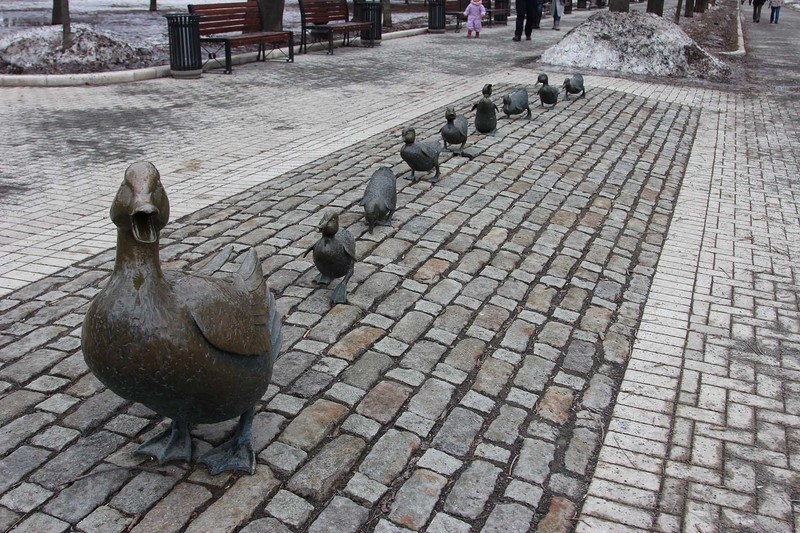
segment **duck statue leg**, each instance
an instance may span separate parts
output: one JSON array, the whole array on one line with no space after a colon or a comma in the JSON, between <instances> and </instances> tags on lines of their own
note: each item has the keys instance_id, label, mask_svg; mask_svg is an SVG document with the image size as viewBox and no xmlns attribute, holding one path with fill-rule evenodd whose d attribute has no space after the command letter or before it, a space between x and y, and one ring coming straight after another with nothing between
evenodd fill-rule
<instances>
[{"instance_id":1,"label":"duck statue leg","mask_svg":"<svg viewBox=\"0 0 800 533\"><path fill-rule=\"evenodd\" d=\"M142 455L156 458L160 465L173 461L191 461L192 447L191 438L187 423L181 421L173 420L170 428L150 439L137 448L134 453L137 455Z\"/></svg>"},{"instance_id":2,"label":"duck statue leg","mask_svg":"<svg viewBox=\"0 0 800 533\"><path fill-rule=\"evenodd\" d=\"M234 435L226 442L202 455L197 461L209 467L211 475L216 475L226 470L247 472L252 475L255 471L256 462L254 451L251 444L252 425L255 411L252 406L241 416Z\"/></svg>"},{"instance_id":3,"label":"duck statue leg","mask_svg":"<svg viewBox=\"0 0 800 533\"><path fill-rule=\"evenodd\" d=\"M412 168L410 175L403 175L403 177L404 179L412 181L412 183L416 183L418 180L415 176L415 172Z\"/></svg>"},{"instance_id":4,"label":"duck statue leg","mask_svg":"<svg viewBox=\"0 0 800 533\"><path fill-rule=\"evenodd\" d=\"M326 285L331 282L333 278L332 278L321 273L318 274L318 275L314 277L312 281L316 284L321 285Z\"/></svg>"},{"instance_id":5,"label":"duck statue leg","mask_svg":"<svg viewBox=\"0 0 800 533\"><path fill-rule=\"evenodd\" d=\"M435 170L436 170L435 174L431 180L431 183L435 183L439 182L440 178L440 169L438 163L435 166Z\"/></svg>"},{"instance_id":6,"label":"duck statue leg","mask_svg":"<svg viewBox=\"0 0 800 533\"><path fill-rule=\"evenodd\" d=\"M335 304L343 303L347 303L347 283L353 274L354 270L354 266L351 266L348 272L340 283L337 285L332 294L332 302Z\"/></svg>"}]
</instances>

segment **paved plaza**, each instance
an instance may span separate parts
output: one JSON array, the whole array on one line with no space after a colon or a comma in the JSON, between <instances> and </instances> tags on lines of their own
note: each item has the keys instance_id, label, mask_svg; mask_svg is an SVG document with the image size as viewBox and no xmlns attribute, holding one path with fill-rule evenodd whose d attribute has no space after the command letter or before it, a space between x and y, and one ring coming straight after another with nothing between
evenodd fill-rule
<instances>
[{"instance_id":1,"label":"paved plaza","mask_svg":"<svg viewBox=\"0 0 800 533\"><path fill-rule=\"evenodd\" d=\"M354 48L297 56L295 63L241 64L231 76L207 73L199 80L164 79L103 87L0 88L0 131L8 147L0 165L0 529L22 532L436 532L788 532L800 527L800 318L798 287L800 248L800 74L796 30L800 15L785 8L779 26L744 24L748 47L741 84L718 85L587 74L587 99L561 100L553 112L534 107L532 119L502 118L495 136L469 135L472 160L443 153L441 182L398 180L398 207L392 227L368 232L359 202L371 172L387 165L401 178L410 174L399 154L402 126L414 125L419 139L438 138L447 105L470 118L484 83L494 83L494 101L518 86L532 87L540 70L557 83L565 73L535 64L538 54L565 34L541 29L530 42L512 43L512 27L488 27L477 41L453 32L388 40L374 49ZM82 315L113 269L115 234L107 213L126 166L144 158L158 167L171 203L171 221L161 236L161 261L168 267L193 269L230 243L238 260L251 247L256 250L284 317L284 347L267 394L257 406L253 442L259 462L255 475L211 475L196 463L160 466L131 454L139 444L167 427L163 418L112 393L87 371L80 348ZM356 238L358 260L346 304L330 305L330 288L314 286L315 267L306 252L315 241L322 211L333 208ZM233 422L193 428L195 455L227 439ZM590 16L583 11L564 18L567 30Z\"/></svg>"}]
</instances>

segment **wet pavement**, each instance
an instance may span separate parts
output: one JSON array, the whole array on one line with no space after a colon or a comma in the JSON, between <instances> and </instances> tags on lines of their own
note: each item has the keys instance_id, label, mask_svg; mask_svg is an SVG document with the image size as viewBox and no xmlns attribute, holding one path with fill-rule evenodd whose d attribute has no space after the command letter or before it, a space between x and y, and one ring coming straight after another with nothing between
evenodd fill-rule
<instances>
[{"instance_id":1,"label":"wet pavement","mask_svg":"<svg viewBox=\"0 0 800 533\"><path fill-rule=\"evenodd\" d=\"M484 83L495 83L494 98L533 82L541 69L557 81L565 74L535 65L536 56L561 34L541 29L531 42L512 43L512 27L495 26L473 41L451 32L389 41L374 49L355 48L298 56L296 62L238 65L231 76L205 74L201 80L160 80L110 87L0 90L0 129L13 146L0 165L4 299L0 302L0 528L21 531L431 531L789 531L796 525L800 316L797 299L799 110L790 96L756 99L736 87L662 84L657 80L587 76L588 98L559 102L554 112L534 108L532 120L502 118L496 136L469 135L473 160L443 154L441 182L412 184L399 154L401 126L412 123L421 139L436 138L448 104L468 117ZM173 268L193 268L230 243L238 256L254 246L284 317L284 348L269 391L258 404L253 437L259 464L255 476L209 475L204 467L183 463L162 467L131 454L137 445L164 428L163 418L106 390L87 370L80 349L80 328L86 306L108 277L115 256L108 207L126 166L138 158L155 162L172 203L172 220L161 236L161 261ZM304 253L317 237L316 226L325 208L335 208L356 239L358 260L346 305L330 305L330 288L313 285L314 268ZM368 234L359 203L367 178L382 165L398 174L398 209L392 226ZM225 440L233 423L194 427L196 454ZM757 47L750 58L758 76L769 76L771 61ZM797 27L800 15L783 12L779 29ZM589 15L579 12L564 19L567 30ZM752 41L768 30L745 28Z\"/></svg>"}]
</instances>

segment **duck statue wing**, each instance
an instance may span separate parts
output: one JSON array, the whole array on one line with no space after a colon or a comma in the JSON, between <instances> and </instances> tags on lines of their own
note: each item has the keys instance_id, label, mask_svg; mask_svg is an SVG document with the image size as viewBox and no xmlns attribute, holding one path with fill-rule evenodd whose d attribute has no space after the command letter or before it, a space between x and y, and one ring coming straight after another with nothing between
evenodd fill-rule
<instances>
[{"instance_id":1,"label":"duck statue wing","mask_svg":"<svg viewBox=\"0 0 800 533\"><path fill-rule=\"evenodd\" d=\"M342 244L347 255L351 257L353 261L356 261L356 243L354 238L350 232L346 229L342 228L336 234L335 238Z\"/></svg>"},{"instance_id":2,"label":"duck statue wing","mask_svg":"<svg viewBox=\"0 0 800 533\"><path fill-rule=\"evenodd\" d=\"M238 271L227 278L214 278L207 275L209 268L225 251L213 259L198 273L164 272L173 284L174 293L182 300L205 339L218 350L245 356L258 356L269 353L274 361L279 353L282 339L280 318L274 298L268 289L257 254L251 249L246 255ZM216 270L222 265L214 265Z\"/></svg>"}]
</instances>

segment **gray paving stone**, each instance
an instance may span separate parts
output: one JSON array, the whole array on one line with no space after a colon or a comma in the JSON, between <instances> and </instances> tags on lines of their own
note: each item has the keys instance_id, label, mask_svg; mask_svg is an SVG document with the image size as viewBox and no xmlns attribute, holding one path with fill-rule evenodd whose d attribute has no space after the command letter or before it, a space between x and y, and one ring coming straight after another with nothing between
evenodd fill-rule
<instances>
[{"instance_id":1,"label":"gray paving stone","mask_svg":"<svg viewBox=\"0 0 800 533\"><path fill-rule=\"evenodd\" d=\"M406 368L414 369L426 374L432 370L445 352L445 348L437 343L424 340L414 343L409 351L401 358L399 363L401 367Z\"/></svg>"},{"instance_id":2,"label":"gray paving stone","mask_svg":"<svg viewBox=\"0 0 800 533\"><path fill-rule=\"evenodd\" d=\"M595 348L593 344L584 341L574 340L569 343L567 350L567 354L562 364L563 368L580 374L585 374L590 371L594 363Z\"/></svg>"},{"instance_id":3,"label":"gray paving stone","mask_svg":"<svg viewBox=\"0 0 800 533\"><path fill-rule=\"evenodd\" d=\"M172 489L172 488L179 481L177 468L173 467L165 473L172 475L165 475L143 472L135 477L118 492L110 502L111 506L129 515L139 514L148 509Z\"/></svg>"},{"instance_id":4,"label":"gray paving stone","mask_svg":"<svg viewBox=\"0 0 800 533\"><path fill-rule=\"evenodd\" d=\"M407 400L411 393L412 389L406 386L390 381L382 381L374 387L370 391L356 408L357 413L375 420L381 423L386 424L392 419Z\"/></svg>"},{"instance_id":5,"label":"gray paving stone","mask_svg":"<svg viewBox=\"0 0 800 533\"><path fill-rule=\"evenodd\" d=\"M519 428L526 418L528 413L522 409L507 405L502 405L499 412L499 416L495 417L487 430L484 434L484 437L490 440L503 443L512 446L519 436Z\"/></svg>"},{"instance_id":6,"label":"gray paving stone","mask_svg":"<svg viewBox=\"0 0 800 533\"><path fill-rule=\"evenodd\" d=\"M417 469L398 491L389 514L389 519L402 526L415 530L421 529L428 520L439 497L441 491L447 483L447 479L433 472L421 469Z\"/></svg>"},{"instance_id":7,"label":"gray paving stone","mask_svg":"<svg viewBox=\"0 0 800 533\"><path fill-rule=\"evenodd\" d=\"M359 319L362 313L361 309L355 306L349 305L336 305L330 309L310 332L308 338L329 344L333 343Z\"/></svg>"},{"instance_id":8,"label":"gray paving stone","mask_svg":"<svg viewBox=\"0 0 800 533\"><path fill-rule=\"evenodd\" d=\"M0 461L0 493L4 492L14 485L30 472L46 461L49 455L48 451L42 449L29 446L21 446Z\"/></svg>"},{"instance_id":9,"label":"gray paving stone","mask_svg":"<svg viewBox=\"0 0 800 533\"><path fill-rule=\"evenodd\" d=\"M345 488L345 492L356 499L364 501L370 504L375 504L389 488L377 482L358 472L356 472L350 480Z\"/></svg>"},{"instance_id":10,"label":"gray paving stone","mask_svg":"<svg viewBox=\"0 0 800 533\"><path fill-rule=\"evenodd\" d=\"M504 361L493 358L486 358L483 363L473 385L474 389L486 395L496 397L507 385L513 373L514 369L512 365Z\"/></svg>"},{"instance_id":11,"label":"gray paving stone","mask_svg":"<svg viewBox=\"0 0 800 533\"><path fill-rule=\"evenodd\" d=\"M341 404L320 398L302 411L299 415L295 417L281 434L278 439L284 443L307 451L313 448L343 419L347 412L347 408Z\"/></svg>"},{"instance_id":12,"label":"gray paving stone","mask_svg":"<svg viewBox=\"0 0 800 533\"><path fill-rule=\"evenodd\" d=\"M362 525L367 519L369 515L369 510L344 497L336 496L309 527L309 533L356 533Z\"/></svg>"},{"instance_id":13,"label":"gray paving stone","mask_svg":"<svg viewBox=\"0 0 800 533\"><path fill-rule=\"evenodd\" d=\"M12 421L5 426L0 437L0 455L4 455L9 451L14 448L27 438L37 432L43 427L51 423L55 418L52 414L36 412L28 415L24 415Z\"/></svg>"},{"instance_id":14,"label":"gray paving stone","mask_svg":"<svg viewBox=\"0 0 800 533\"><path fill-rule=\"evenodd\" d=\"M353 366L342 374L341 380L348 384L368 391L393 364L392 358L384 354L371 351L366 351L356 362Z\"/></svg>"},{"instance_id":15,"label":"gray paving stone","mask_svg":"<svg viewBox=\"0 0 800 533\"><path fill-rule=\"evenodd\" d=\"M524 439L522 447L517 461L512 472L514 476L541 485L545 480L550 472L549 466L554 457L555 449L555 445L551 443L536 439Z\"/></svg>"},{"instance_id":16,"label":"gray paving stone","mask_svg":"<svg viewBox=\"0 0 800 533\"><path fill-rule=\"evenodd\" d=\"M302 496L314 499L316 501L322 501L328 498L335 487L351 468L366 445L362 439L348 435L340 435L326 445L290 479L286 488Z\"/></svg>"},{"instance_id":17,"label":"gray paving stone","mask_svg":"<svg viewBox=\"0 0 800 533\"><path fill-rule=\"evenodd\" d=\"M522 505L512 503L508 504L499 504L493 509L481 531L483 533L523 533L529 531L533 518L533 512Z\"/></svg>"},{"instance_id":18,"label":"gray paving stone","mask_svg":"<svg viewBox=\"0 0 800 533\"><path fill-rule=\"evenodd\" d=\"M45 505L44 511L56 517L74 524L78 522L100 505L107 501L109 497L122 487L131 475L127 470L111 468L101 464L91 472L92 475L78 480L67 487L59 491L57 496Z\"/></svg>"},{"instance_id":19,"label":"gray paving stone","mask_svg":"<svg viewBox=\"0 0 800 533\"><path fill-rule=\"evenodd\" d=\"M23 513L27 513L36 508L51 497L53 493L36 484L28 483L22 483L4 494L0 500L0 505L4 506L9 509Z\"/></svg>"},{"instance_id":20,"label":"gray paving stone","mask_svg":"<svg viewBox=\"0 0 800 533\"><path fill-rule=\"evenodd\" d=\"M262 518L249 523L244 528L240 530L240 533L291 533L290 529L274 518Z\"/></svg>"},{"instance_id":21,"label":"gray paving stone","mask_svg":"<svg viewBox=\"0 0 800 533\"><path fill-rule=\"evenodd\" d=\"M455 390L453 385L437 379L428 379L422 386L409 402L407 409L412 412L430 420L436 420L442 413L448 404Z\"/></svg>"},{"instance_id":22,"label":"gray paving stone","mask_svg":"<svg viewBox=\"0 0 800 533\"><path fill-rule=\"evenodd\" d=\"M43 394L36 392L24 390L17 390L0 399L0 424L5 425L5 424L21 415L29 408L45 399Z\"/></svg>"},{"instance_id":23,"label":"gray paving stone","mask_svg":"<svg viewBox=\"0 0 800 533\"><path fill-rule=\"evenodd\" d=\"M595 411L601 411L607 408L610 404L612 399L614 383L612 379L601 374L596 374L590 379L589 387L584 393L581 402L583 406Z\"/></svg>"},{"instance_id":24,"label":"gray paving stone","mask_svg":"<svg viewBox=\"0 0 800 533\"><path fill-rule=\"evenodd\" d=\"M410 311L399 320L397 324L390 333L391 337L407 344L412 344L426 332L434 318L429 314L417 311Z\"/></svg>"},{"instance_id":25,"label":"gray paving stone","mask_svg":"<svg viewBox=\"0 0 800 533\"><path fill-rule=\"evenodd\" d=\"M28 533L62 533L70 530L70 525L58 519L43 513L35 513L30 515L15 527L14 531Z\"/></svg>"},{"instance_id":26,"label":"gray paving stone","mask_svg":"<svg viewBox=\"0 0 800 533\"><path fill-rule=\"evenodd\" d=\"M486 343L480 340L468 338L460 341L451 351L445 360L446 363L465 372L470 372L475 366L477 362L484 354L486 350Z\"/></svg>"},{"instance_id":27,"label":"gray paving stone","mask_svg":"<svg viewBox=\"0 0 800 533\"><path fill-rule=\"evenodd\" d=\"M432 533L468 533L472 530L469 524L444 513L441 512L436 514L427 529L427 532Z\"/></svg>"},{"instance_id":28,"label":"gray paving stone","mask_svg":"<svg viewBox=\"0 0 800 533\"><path fill-rule=\"evenodd\" d=\"M469 390L463 397L460 403L462 406L488 414L494 409L495 401L488 397L478 393L473 390Z\"/></svg>"},{"instance_id":29,"label":"gray paving stone","mask_svg":"<svg viewBox=\"0 0 800 533\"><path fill-rule=\"evenodd\" d=\"M212 496L209 490L199 485L187 483L180 483L143 517L139 523L132 529L130 533L146 533L152 531L171 533L178 531L190 520L194 512L204 505Z\"/></svg>"},{"instance_id":30,"label":"gray paving stone","mask_svg":"<svg viewBox=\"0 0 800 533\"><path fill-rule=\"evenodd\" d=\"M483 425L484 419L474 412L456 406L451 412L437 434L432 443L433 446L445 452L458 456L464 456L468 453L477 434Z\"/></svg>"},{"instance_id":31,"label":"gray paving stone","mask_svg":"<svg viewBox=\"0 0 800 533\"><path fill-rule=\"evenodd\" d=\"M106 506L98 507L98 508L80 522L77 526L80 530L89 533L120 533L127 530L128 526L133 520L125 516L115 509Z\"/></svg>"},{"instance_id":32,"label":"gray paving stone","mask_svg":"<svg viewBox=\"0 0 800 533\"><path fill-rule=\"evenodd\" d=\"M315 507L302 498L286 490L279 490L271 499L266 507L266 511L283 522L294 527L298 527L305 523Z\"/></svg>"},{"instance_id":33,"label":"gray paving stone","mask_svg":"<svg viewBox=\"0 0 800 533\"><path fill-rule=\"evenodd\" d=\"M483 512L485 506L495 487L501 469L486 462L476 460L469 464L466 470L459 476L446 500L444 509L449 513L468 518L474 519Z\"/></svg>"},{"instance_id":34,"label":"gray paving stone","mask_svg":"<svg viewBox=\"0 0 800 533\"><path fill-rule=\"evenodd\" d=\"M373 445L372 449L359 466L358 471L364 474L368 477L385 485L390 485L395 478L404 470L412 454L419 448L420 440L417 436L410 433L390 429Z\"/></svg>"},{"instance_id":35,"label":"gray paving stone","mask_svg":"<svg viewBox=\"0 0 800 533\"><path fill-rule=\"evenodd\" d=\"M516 386L531 392L542 392L555 366L553 362L547 360L540 357L532 356L526 357L522 367L518 371L513 381Z\"/></svg>"},{"instance_id":36,"label":"gray paving stone","mask_svg":"<svg viewBox=\"0 0 800 533\"><path fill-rule=\"evenodd\" d=\"M274 364L271 382L281 386L286 386L293 381L305 371L315 360L315 356L302 352L292 351L282 355Z\"/></svg>"},{"instance_id":37,"label":"gray paving stone","mask_svg":"<svg viewBox=\"0 0 800 533\"><path fill-rule=\"evenodd\" d=\"M537 508L543 494L543 489L538 486L520 481L521 480L512 479L509 483L505 491L504 496L511 499L524 503L533 508Z\"/></svg>"},{"instance_id":38,"label":"gray paving stone","mask_svg":"<svg viewBox=\"0 0 800 533\"><path fill-rule=\"evenodd\" d=\"M84 432L91 430L102 424L107 420L120 408L127 402L121 398L110 390L105 390L99 394L90 398L85 401L74 411L63 419L63 424Z\"/></svg>"}]
</instances>

